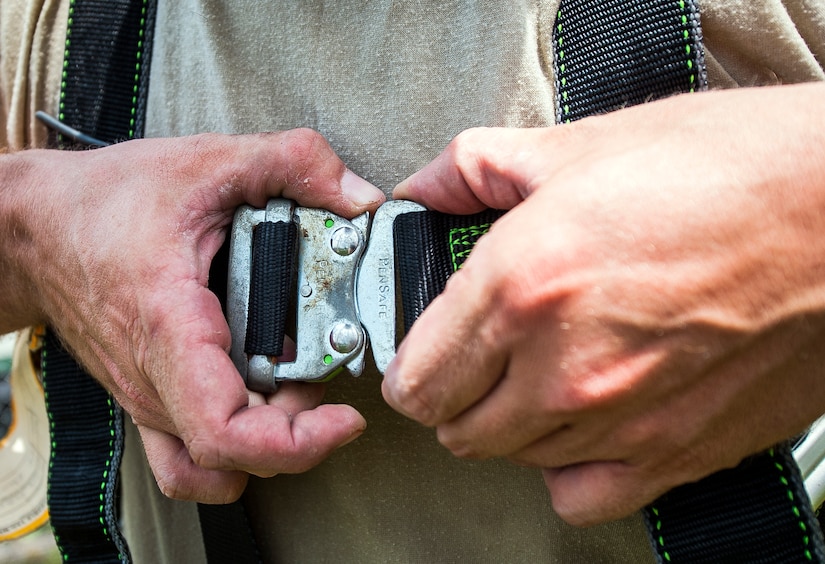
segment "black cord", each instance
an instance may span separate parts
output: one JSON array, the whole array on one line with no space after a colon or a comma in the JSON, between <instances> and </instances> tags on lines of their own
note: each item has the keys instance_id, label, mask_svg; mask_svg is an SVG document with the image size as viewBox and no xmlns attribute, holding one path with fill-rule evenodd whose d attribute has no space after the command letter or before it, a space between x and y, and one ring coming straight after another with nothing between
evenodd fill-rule
<instances>
[{"instance_id":1,"label":"black cord","mask_svg":"<svg viewBox=\"0 0 825 564\"><path fill-rule=\"evenodd\" d=\"M96 147L104 147L110 144L83 133L63 123L56 118L43 111L37 111L34 116L51 129L56 131L60 134L69 138L77 142Z\"/></svg>"}]
</instances>

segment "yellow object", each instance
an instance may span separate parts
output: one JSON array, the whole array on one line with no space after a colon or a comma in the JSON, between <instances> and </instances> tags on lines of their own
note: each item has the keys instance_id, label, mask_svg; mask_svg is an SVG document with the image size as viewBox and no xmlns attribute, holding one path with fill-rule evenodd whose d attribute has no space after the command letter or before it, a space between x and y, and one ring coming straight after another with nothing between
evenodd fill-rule
<instances>
[{"instance_id":1,"label":"yellow object","mask_svg":"<svg viewBox=\"0 0 825 564\"><path fill-rule=\"evenodd\" d=\"M49 432L43 392L30 356L29 341L31 336L27 332L18 337L14 352L11 376L11 402L12 420L8 432L0 440L0 541L15 539L35 530L48 521L48 512L46 500L49 454Z\"/></svg>"}]
</instances>

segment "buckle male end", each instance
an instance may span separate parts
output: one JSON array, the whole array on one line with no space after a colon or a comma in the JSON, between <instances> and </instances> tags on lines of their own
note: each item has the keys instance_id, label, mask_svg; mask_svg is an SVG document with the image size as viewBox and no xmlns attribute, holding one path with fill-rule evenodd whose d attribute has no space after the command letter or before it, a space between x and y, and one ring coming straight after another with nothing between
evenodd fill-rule
<instances>
[{"instance_id":1,"label":"buckle male end","mask_svg":"<svg viewBox=\"0 0 825 564\"><path fill-rule=\"evenodd\" d=\"M231 235L227 306L228 321L232 335L231 358L250 389L266 393L275 391L280 381L326 381L344 369L357 376L363 371L366 335L358 320L355 302L354 289L357 264L365 248L369 219L366 213L350 221L324 210L296 207L293 202L282 199L270 200L265 210L242 206L236 213ZM255 354L248 349L246 341L250 294L254 231L262 222L293 223L297 226L297 291L289 287L287 291L295 291L296 354L294 362L279 361L269 355Z\"/></svg>"}]
</instances>

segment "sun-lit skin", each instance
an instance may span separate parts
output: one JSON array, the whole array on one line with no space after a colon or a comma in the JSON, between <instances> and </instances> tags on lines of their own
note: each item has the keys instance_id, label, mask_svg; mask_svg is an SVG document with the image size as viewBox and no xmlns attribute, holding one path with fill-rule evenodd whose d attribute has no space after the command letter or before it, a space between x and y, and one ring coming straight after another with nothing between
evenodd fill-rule
<instances>
[{"instance_id":1,"label":"sun-lit skin","mask_svg":"<svg viewBox=\"0 0 825 564\"><path fill-rule=\"evenodd\" d=\"M319 134L307 130L247 136L204 135L179 139L132 141L90 152L24 151L0 156L0 289L0 331L46 322L57 330L71 351L114 395L139 427L147 455L161 490L171 497L209 502L228 502L241 495L250 473L263 476L307 470L335 448L357 437L365 428L365 420L350 406L319 405L324 389L318 386L285 385L272 397L250 395L227 355L230 335L217 298L206 287L211 259L222 243L236 207L245 202L262 207L270 197L285 196L311 207L324 207L348 218L376 208L385 199L381 191L350 173Z\"/></svg>"},{"instance_id":2,"label":"sun-lit skin","mask_svg":"<svg viewBox=\"0 0 825 564\"><path fill-rule=\"evenodd\" d=\"M702 477L798 432L825 410L823 375L825 361L825 117L823 84L690 95L547 129L477 129L462 134L431 164L396 188L395 195L455 214L488 207L514 208L492 229L405 339L384 383L385 398L399 411L437 430L439 439L459 457L502 457L542 468L557 511L572 524L591 524L629 514L677 484ZM206 289L209 262L225 237L234 209L243 202L262 207L269 197L283 196L351 218L382 203L382 192L352 174L318 134L302 130L274 134L141 140L87 152L23 151L0 156L0 332L44 322L56 328L70 349L115 396L138 425L154 474L165 495L217 503L239 497L249 476L306 470L363 432L367 422L349 405L322 405L322 385L285 385L271 397L247 393L228 356L229 332L216 297Z\"/></svg>"},{"instance_id":3,"label":"sun-lit skin","mask_svg":"<svg viewBox=\"0 0 825 564\"><path fill-rule=\"evenodd\" d=\"M542 468L557 511L571 523L585 525L626 516L678 484L693 481L797 434L825 410L825 121L823 84L689 95L581 121L568 126L528 131L481 129L462 133L433 163L397 187L394 194L449 213L469 213L485 207L513 209L482 238L463 267L412 327L388 372L382 389L391 406L436 430L440 441L459 457L501 457ZM789 115L774 108L790 103L796 110Z\"/></svg>"}]
</instances>

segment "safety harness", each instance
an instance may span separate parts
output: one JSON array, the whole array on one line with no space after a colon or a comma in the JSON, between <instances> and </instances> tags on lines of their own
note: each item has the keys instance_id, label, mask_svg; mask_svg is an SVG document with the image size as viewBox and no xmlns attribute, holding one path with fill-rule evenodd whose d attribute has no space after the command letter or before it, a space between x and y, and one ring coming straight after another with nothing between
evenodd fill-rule
<instances>
[{"instance_id":1,"label":"safety harness","mask_svg":"<svg viewBox=\"0 0 825 564\"><path fill-rule=\"evenodd\" d=\"M444 287L449 276L460 268L475 243L504 212L491 210L473 216L452 216L426 210L412 202L387 202L374 216L347 220L324 211L301 208L288 201L274 200L263 210L240 208L233 226L225 304L233 337L232 358L250 388L272 392L283 380L326 380L341 372L361 373L368 345L380 371L386 367L397 345L396 323L401 315L406 329ZM559 124L662 97L703 89L706 83L698 8L695 0L562 0L552 35ZM825 543L788 445L782 445L699 482L676 488L643 510L654 552L659 562L825 562ZM123 447L122 411L110 396L82 371L51 332L43 349L42 366L52 437L49 500L52 527L64 560L71 562L129 562L129 554L117 522L117 472ZM156 0L71 0L59 117L64 134L54 141L63 148L113 143L142 136ZM240 503L229 506L199 506L208 561L259 561ZM281 354L286 321L294 304L305 305L311 298L314 308L299 307L296 362L273 364L270 358ZM401 296L401 312L396 312L396 294Z\"/></svg>"}]
</instances>

